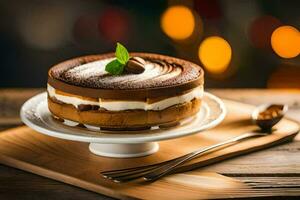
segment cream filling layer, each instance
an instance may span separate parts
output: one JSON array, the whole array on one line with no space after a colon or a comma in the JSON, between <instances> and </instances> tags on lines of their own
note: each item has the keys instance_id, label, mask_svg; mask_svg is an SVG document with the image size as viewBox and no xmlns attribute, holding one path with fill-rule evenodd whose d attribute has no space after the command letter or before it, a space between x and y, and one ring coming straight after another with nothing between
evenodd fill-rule
<instances>
[{"instance_id":1,"label":"cream filling layer","mask_svg":"<svg viewBox=\"0 0 300 200\"><path fill-rule=\"evenodd\" d=\"M191 91L185 94L164 99L160 101L152 103L150 103L139 101L122 101L118 100L108 101L102 101L100 97L98 102L94 101L85 100L77 97L69 96L58 94L55 92L55 88L48 84L47 86L47 90L50 97L53 97L57 99L57 100L67 104L71 104L77 108L80 104L89 105L95 105L110 111L118 111L134 109L151 110L162 110L171 106L184 103L189 102L195 98L200 100L203 96L203 86L199 86L195 88Z\"/></svg>"}]
</instances>

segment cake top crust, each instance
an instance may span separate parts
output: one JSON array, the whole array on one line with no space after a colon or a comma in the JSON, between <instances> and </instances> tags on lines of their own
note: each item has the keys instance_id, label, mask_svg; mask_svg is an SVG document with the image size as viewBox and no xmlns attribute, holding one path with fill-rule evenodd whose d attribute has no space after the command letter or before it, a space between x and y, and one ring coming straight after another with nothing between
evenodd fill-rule
<instances>
[{"instance_id":1,"label":"cake top crust","mask_svg":"<svg viewBox=\"0 0 300 200\"><path fill-rule=\"evenodd\" d=\"M131 53L130 56L137 56L142 58L146 61L145 70L142 74L134 74L124 73L120 75L112 75L105 71L105 65L115 58L113 53L101 55L86 56L69 60L52 67L49 71L49 76L54 79L61 81L68 84L81 87L97 89L122 90L148 89L170 87L185 84L196 80L203 76L203 71L200 66L190 62L168 56L146 53Z\"/></svg>"}]
</instances>

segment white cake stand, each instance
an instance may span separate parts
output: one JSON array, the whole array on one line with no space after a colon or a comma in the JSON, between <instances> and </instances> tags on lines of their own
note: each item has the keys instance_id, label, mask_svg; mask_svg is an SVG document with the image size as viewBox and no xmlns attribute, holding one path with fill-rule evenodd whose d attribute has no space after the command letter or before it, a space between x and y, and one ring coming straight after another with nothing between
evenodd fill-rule
<instances>
[{"instance_id":1,"label":"white cake stand","mask_svg":"<svg viewBox=\"0 0 300 200\"><path fill-rule=\"evenodd\" d=\"M166 129L161 129L157 127L154 127L148 130L138 131L109 131L101 130L97 127L86 125L84 128L76 126L79 124L71 121L59 122L52 117L47 105L47 93L42 93L31 98L22 106L20 114L23 122L28 126L40 133L59 138L76 141L86 142L90 143L89 148L91 152L97 155L111 157L124 158L145 156L157 152L159 148L158 141L181 137L188 135L197 133L216 126L223 120L226 114L226 110L222 101L214 95L207 93L204 94L202 105L200 110L196 116L187 119L180 122L180 125Z\"/></svg>"}]
</instances>

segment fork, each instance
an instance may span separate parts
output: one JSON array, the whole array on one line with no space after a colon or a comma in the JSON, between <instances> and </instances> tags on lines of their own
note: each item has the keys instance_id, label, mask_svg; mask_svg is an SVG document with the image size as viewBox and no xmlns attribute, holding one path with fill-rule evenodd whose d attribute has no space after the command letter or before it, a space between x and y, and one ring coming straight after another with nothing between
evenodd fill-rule
<instances>
[{"instance_id":1,"label":"fork","mask_svg":"<svg viewBox=\"0 0 300 200\"><path fill-rule=\"evenodd\" d=\"M102 176L109 179L113 180L115 182L125 182L129 181L143 177L147 181L154 181L165 175L169 174L183 164L199 156L218 149L229 145L234 144L239 141L240 141L254 137L265 136L270 133L264 133L252 132L250 133L245 133L239 136L230 139L205 148L201 148L189 153L174 159L155 164L151 165L143 166L139 167L131 168L116 170L101 172Z\"/></svg>"}]
</instances>

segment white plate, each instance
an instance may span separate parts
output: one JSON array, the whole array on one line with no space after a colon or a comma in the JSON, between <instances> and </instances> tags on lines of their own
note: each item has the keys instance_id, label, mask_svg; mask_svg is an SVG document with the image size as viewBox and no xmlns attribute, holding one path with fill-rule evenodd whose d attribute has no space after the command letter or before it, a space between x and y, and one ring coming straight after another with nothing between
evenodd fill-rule
<instances>
[{"instance_id":1,"label":"white plate","mask_svg":"<svg viewBox=\"0 0 300 200\"><path fill-rule=\"evenodd\" d=\"M125 131L120 132L114 131L105 131L95 127L88 127L92 129L86 129L73 126L68 126L53 119L47 104L47 93L43 93L35 96L30 99L22 106L20 115L22 120L26 125L39 132L47 135L64 139L85 142L90 142L90 150L94 153L98 155L113 157L134 157L147 155L156 152L158 149L157 141L175 138L197 133L216 126L223 120L226 114L226 110L222 101L212 94L205 92L201 108L197 115L188 119L184 120L177 126L167 129L152 128L152 129L141 131ZM76 123L67 123L70 124L76 125Z\"/></svg>"}]
</instances>

